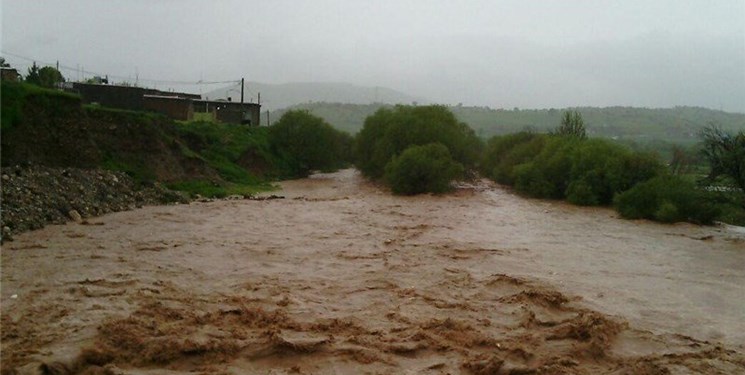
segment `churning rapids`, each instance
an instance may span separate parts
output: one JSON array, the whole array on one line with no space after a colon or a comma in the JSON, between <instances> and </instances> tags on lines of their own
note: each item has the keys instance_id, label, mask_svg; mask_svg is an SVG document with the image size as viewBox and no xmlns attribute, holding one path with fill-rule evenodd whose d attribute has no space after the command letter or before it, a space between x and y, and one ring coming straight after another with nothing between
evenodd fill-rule
<instances>
[{"instance_id":1,"label":"churning rapids","mask_svg":"<svg viewBox=\"0 0 745 375\"><path fill-rule=\"evenodd\" d=\"M259 373L352 374L356 373L591 374L745 374L745 232L735 226L701 227L687 224L667 225L619 219L611 209L574 207L560 202L523 199L484 180L443 196L396 197L365 181L354 169L282 183L281 200L228 200L172 206L156 206L94 218L86 225L70 223L23 234L2 248L2 373L83 373L96 374Z\"/></svg>"}]
</instances>

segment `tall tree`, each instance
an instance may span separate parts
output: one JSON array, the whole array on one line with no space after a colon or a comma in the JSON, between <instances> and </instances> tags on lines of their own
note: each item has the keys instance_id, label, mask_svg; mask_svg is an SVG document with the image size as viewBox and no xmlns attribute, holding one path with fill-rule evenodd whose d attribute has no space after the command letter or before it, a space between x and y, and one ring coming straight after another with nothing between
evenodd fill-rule
<instances>
[{"instance_id":1,"label":"tall tree","mask_svg":"<svg viewBox=\"0 0 745 375\"><path fill-rule=\"evenodd\" d=\"M37 85L41 85L40 77L39 72L39 68L36 64L35 61L32 66L28 68L28 72L25 78L25 81L29 83Z\"/></svg>"},{"instance_id":2,"label":"tall tree","mask_svg":"<svg viewBox=\"0 0 745 375\"><path fill-rule=\"evenodd\" d=\"M564 136L570 136L577 137L582 139L586 138L586 132L583 119L581 115L578 111L564 111L562 119L561 124L556 130L556 134Z\"/></svg>"}]
</instances>

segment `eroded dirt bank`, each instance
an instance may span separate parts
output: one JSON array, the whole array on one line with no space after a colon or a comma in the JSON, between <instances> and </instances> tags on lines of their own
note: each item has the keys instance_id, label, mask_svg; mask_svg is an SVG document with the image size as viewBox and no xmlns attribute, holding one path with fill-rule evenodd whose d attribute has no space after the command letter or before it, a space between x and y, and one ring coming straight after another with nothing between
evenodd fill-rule
<instances>
[{"instance_id":1,"label":"eroded dirt bank","mask_svg":"<svg viewBox=\"0 0 745 375\"><path fill-rule=\"evenodd\" d=\"M745 238L734 229L619 221L611 210L578 208L556 203L521 199L498 187L482 184L442 197L392 197L363 181L353 170L284 183L283 200L217 202L143 209L107 215L92 221L101 224L53 226L20 235L2 250L2 372L35 373L41 364L50 373L264 373L347 374L351 373L598 374L732 374L745 373Z\"/></svg>"}]
</instances>

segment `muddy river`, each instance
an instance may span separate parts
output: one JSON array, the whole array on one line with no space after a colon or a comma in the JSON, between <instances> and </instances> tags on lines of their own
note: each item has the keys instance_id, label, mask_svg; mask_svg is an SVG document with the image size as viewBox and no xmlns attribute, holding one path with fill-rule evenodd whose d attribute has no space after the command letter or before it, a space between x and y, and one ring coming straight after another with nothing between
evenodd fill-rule
<instances>
[{"instance_id":1,"label":"muddy river","mask_svg":"<svg viewBox=\"0 0 745 375\"><path fill-rule=\"evenodd\" d=\"M198 202L187 205L149 207L22 234L2 247L2 373L172 374L187 373L222 374L408 374L745 374L745 231L735 226L702 227L686 224L669 225L622 220L610 209L573 207L559 202L524 199L501 187L482 181L443 196L395 197L362 179L354 170L282 183L281 199Z\"/></svg>"}]
</instances>

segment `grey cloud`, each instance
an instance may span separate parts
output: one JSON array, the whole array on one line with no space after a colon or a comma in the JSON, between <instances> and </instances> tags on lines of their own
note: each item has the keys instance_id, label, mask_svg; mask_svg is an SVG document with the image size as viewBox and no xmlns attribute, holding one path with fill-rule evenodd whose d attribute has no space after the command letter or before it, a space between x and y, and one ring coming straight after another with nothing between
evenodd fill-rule
<instances>
[{"instance_id":1,"label":"grey cloud","mask_svg":"<svg viewBox=\"0 0 745 375\"><path fill-rule=\"evenodd\" d=\"M226 0L204 1L87 0L43 1L3 0L2 49L44 61L54 61L112 75L186 81L240 79L271 83L324 81L388 87L437 102L507 107L556 107L586 105L614 105L655 106L698 105L745 113L745 1L637 1L462 1L386 0L248 1Z\"/></svg>"}]
</instances>

